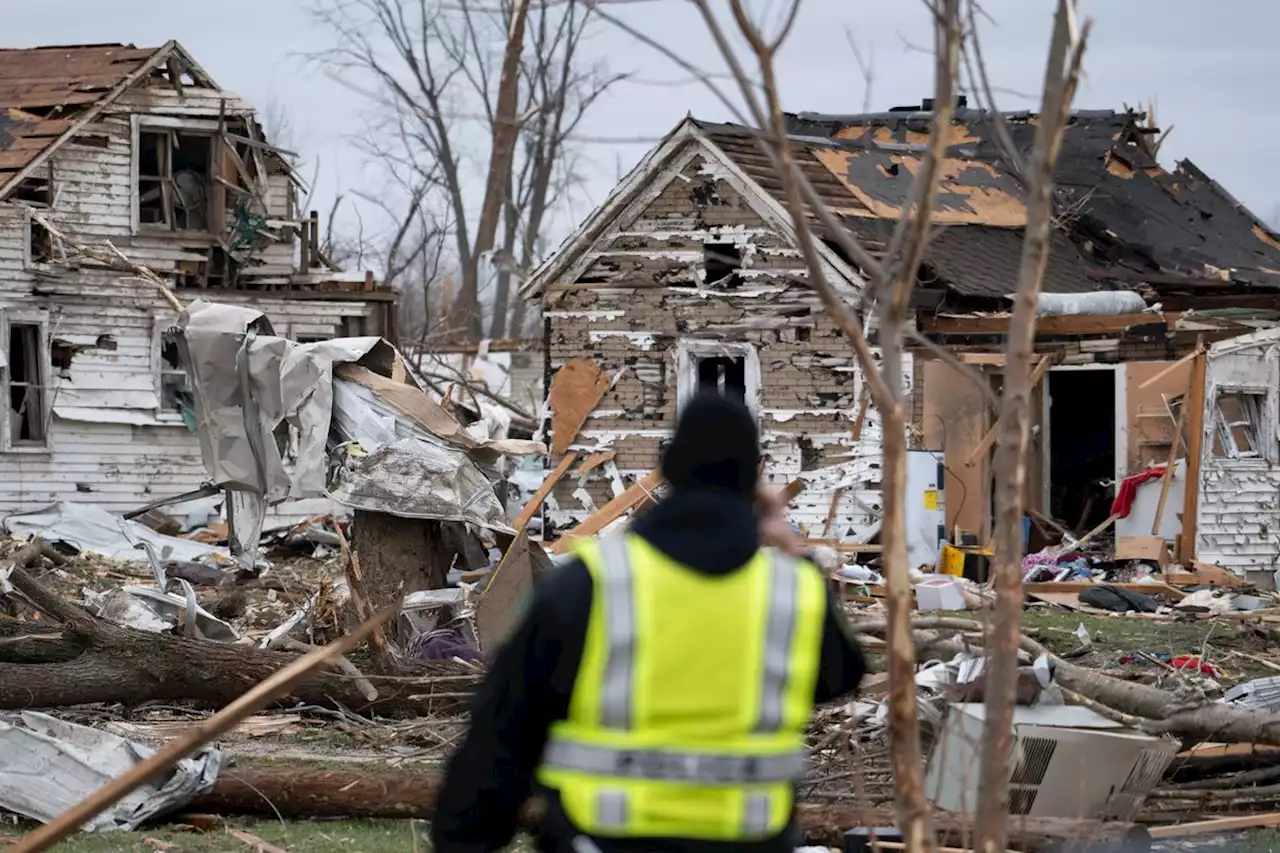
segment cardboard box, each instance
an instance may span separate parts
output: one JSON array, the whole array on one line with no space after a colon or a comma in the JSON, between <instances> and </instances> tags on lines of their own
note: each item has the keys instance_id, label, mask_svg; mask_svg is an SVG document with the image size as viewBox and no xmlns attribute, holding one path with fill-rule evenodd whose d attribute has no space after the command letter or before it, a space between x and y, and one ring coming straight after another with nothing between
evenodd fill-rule
<instances>
[{"instance_id":1,"label":"cardboard box","mask_svg":"<svg viewBox=\"0 0 1280 853\"><path fill-rule=\"evenodd\" d=\"M1117 539L1114 558L1117 563L1130 560L1138 560L1154 562L1161 568L1167 567L1172 560L1167 546L1163 538L1159 536L1140 536L1138 537L1121 537Z\"/></svg>"}]
</instances>

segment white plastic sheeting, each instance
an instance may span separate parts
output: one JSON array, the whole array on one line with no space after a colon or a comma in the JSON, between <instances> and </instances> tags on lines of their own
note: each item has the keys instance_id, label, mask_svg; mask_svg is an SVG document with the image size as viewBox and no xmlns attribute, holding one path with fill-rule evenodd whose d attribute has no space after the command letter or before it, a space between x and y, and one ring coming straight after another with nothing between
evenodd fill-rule
<instances>
[{"instance_id":1,"label":"white plastic sheeting","mask_svg":"<svg viewBox=\"0 0 1280 853\"><path fill-rule=\"evenodd\" d=\"M0 715L0 808L44 823L84 799L111 780L122 775L155 753L152 749L110 733L63 721L35 711ZM161 779L153 779L83 825L85 831L132 830L145 821L177 809L212 787L223 764L223 753L215 746L204 746L192 756L181 760Z\"/></svg>"},{"instance_id":2,"label":"white plastic sheeting","mask_svg":"<svg viewBox=\"0 0 1280 853\"><path fill-rule=\"evenodd\" d=\"M135 543L146 542L164 559L192 561L213 555L228 557L226 550L194 541L160 534L138 522L126 520L92 504L60 502L39 510L8 515L3 520L4 530L11 535L26 538L38 536L49 542L66 544L80 551L86 551L110 558L133 561L144 561L148 559L144 551L135 547Z\"/></svg>"}]
</instances>

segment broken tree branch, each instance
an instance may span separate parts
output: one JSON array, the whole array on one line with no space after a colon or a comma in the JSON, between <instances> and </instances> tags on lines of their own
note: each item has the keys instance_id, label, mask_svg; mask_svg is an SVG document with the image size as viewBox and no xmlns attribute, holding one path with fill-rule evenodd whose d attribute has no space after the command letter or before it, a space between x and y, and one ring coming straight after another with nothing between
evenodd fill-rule
<instances>
[{"instance_id":1,"label":"broken tree branch","mask_svg":"<svg viewBox=\"0 0 1280 853\"><path fill-rule=\"evenodd\" d=\"M1027 174L1029 184L1024 239L1010 330L1005 349L1006 362L995 464L996 483L993 573L997 596L987 648L986 704L975 829L975 849L989 853L1005 849L1007 834L1007 799L1012 751L1012 736L1023 594L1021 570L1023 508L1030 429L1031 396L1036 380L1032 367L1038 300L1049 253L1053 208L1053 174L1077 83L1090 24L1077 31L1074 0L1059 0L1044 79L1042 106Z\"/></svg>"},{"instance_id":2,"label":"broken tree branch","mask_svg":"<svg viewBox=\"0 0 1280 853\"><path fill-rule=\"evenodd\" d=\"M293 685L355 647L396 612L397 608L389 608L364 622L352 633L323 648L302 656L254 687L214 716L193 726L188 734L173 741L123 775L114 779L77 804L27 836L9 849L10 853L38 853L70 835L83 823L115 803L195 750L228 731L241 721L273 700L286 694Z\"/></svg>"},{"instance_id":3,"label":"broken tree branch","mask_svg":"<svg viewBox=\"0 0 1280 853\"><path fill-rule=\"evenodd\" d=\"M53 236L83 256L118 271L132 272L155 286L159 294L176 312L181 313L185 308L161 277L144 265L133 262L109 241L104 242L109 254L105 254L101 251L68 236L51 223L48 219L33 208L28 207L29 215Z\"/></svg>"}]
</instances>

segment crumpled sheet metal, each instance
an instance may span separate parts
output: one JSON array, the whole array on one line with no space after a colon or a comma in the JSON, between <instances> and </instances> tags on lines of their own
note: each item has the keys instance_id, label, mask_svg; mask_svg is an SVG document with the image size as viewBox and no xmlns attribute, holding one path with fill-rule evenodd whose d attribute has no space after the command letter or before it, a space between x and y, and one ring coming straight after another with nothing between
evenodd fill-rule
<instances>
[{"instance_id":1,"label":"crumpled sheet metal","mask_svg":"<svg viewBox=\"0 0 1280 853\"><path fill-rule=\"evenodd\" d=\"M39 712L0 713L0 808L45 823L154 754L154 750L111 733L64 721ZM178 762L162 779L148 782L82 826L87 831L132 830L147 820L178 809L212 787L224 762L223 753L216 746L208 745Z\"/></svg>"},{"instance_id":2,"label":"crumpled sheet metal","mask_svg":"<svg viewBox=\"0 0 1280 853\"><path fill-rule=\"evenodd\" d=\"M147 561L147 553L133 546L139 542L147 542L165 559L194 561L216 555L226 558L228 554L224 549L191 540L163 535L138 522L126 520L92 504L60 502L35 511L9 514L2 521L6 533L25 538L39 536L48 542L62 542L80 551L91 552L109 558L132 561Z\"/></svg>"},{"instance_id":3,"label":"crumpled sheet metal","mask_svg":"<svg viewBox=\"0 0 1280 853\"><path fill-rule=\"evenodd\" d=\"M290 498L311 498L323 495L327 471L325 449L331 416L333 363L361 360L383 342L377 337L346 338L302 345L274 335L264 314L253 309L196 301L180 316L180 348L197 403L199 434L204 462L213 482L228 489L261 494L268 504ZM281 453L278 437L286 422L298 430L297 453L287 460Z\"/></svg>"},{"instance_id":4,"label":"crumpled sheet metal","mask_svg":"<svg viewBox=\"0 0 1280 853\"><path fill-rule=\"evenodd\" d=\"M86 603L95 610L99 617L115 624L155 633L167 633L191 619L200 636L216 641L235 642L240 638L232 626L197 605L193 612L187 599L174 593L162 593L157 588L128 585L103 593L94 593L90 590L85 591Z\"/></svg>"},{"instance_id":5,"label":"crumpled sheet metal","mask_svg":"<svg viewBox=\"0 0 1280 853\"><path fill-rule=\"evenodd\" d=\"M345 506L360 510L385 513L401 517L467 522L496 531L512 532L490 481L464 452L415 438L406 438L384 445L368 455L350 455L327 495Z\"/></svg>"}]
</instances>

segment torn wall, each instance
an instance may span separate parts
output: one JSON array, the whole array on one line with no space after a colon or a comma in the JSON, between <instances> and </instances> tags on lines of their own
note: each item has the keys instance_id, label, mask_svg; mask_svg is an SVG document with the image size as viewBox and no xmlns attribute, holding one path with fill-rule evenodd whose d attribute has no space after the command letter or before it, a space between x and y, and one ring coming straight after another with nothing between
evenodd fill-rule
<instances>
[{"instance_id":1,"label":"torn wall","mask_svg":"<svg viewBox=\"0 0 1280 853\"><path fill-rule=\"evenodd\" d=\"M548 503L550 519L559 526L579 521L623 491L627 480L655 468L682 401L704 387L743 397L756 413L762 430L765 481L780 486L802 478L810 484L791 504L791 519L813 537L828 535L858 541L875 532L879 514L880 424L864 398L861 374L847 341L803 282L805 271L799 253L761 211L760 195L715 159L693 146L650 180L618 221L585 250L571 277L550 284L544 306L553 402L556 372L571 359L587 357L609 378L608 386L567 449L584 454L613 454L579 476L576 465L555 489ZM908 359L903 378L909 388L914 371ZM552 440L558 426L552 404Z\"/></svg>"}]
</instances>

